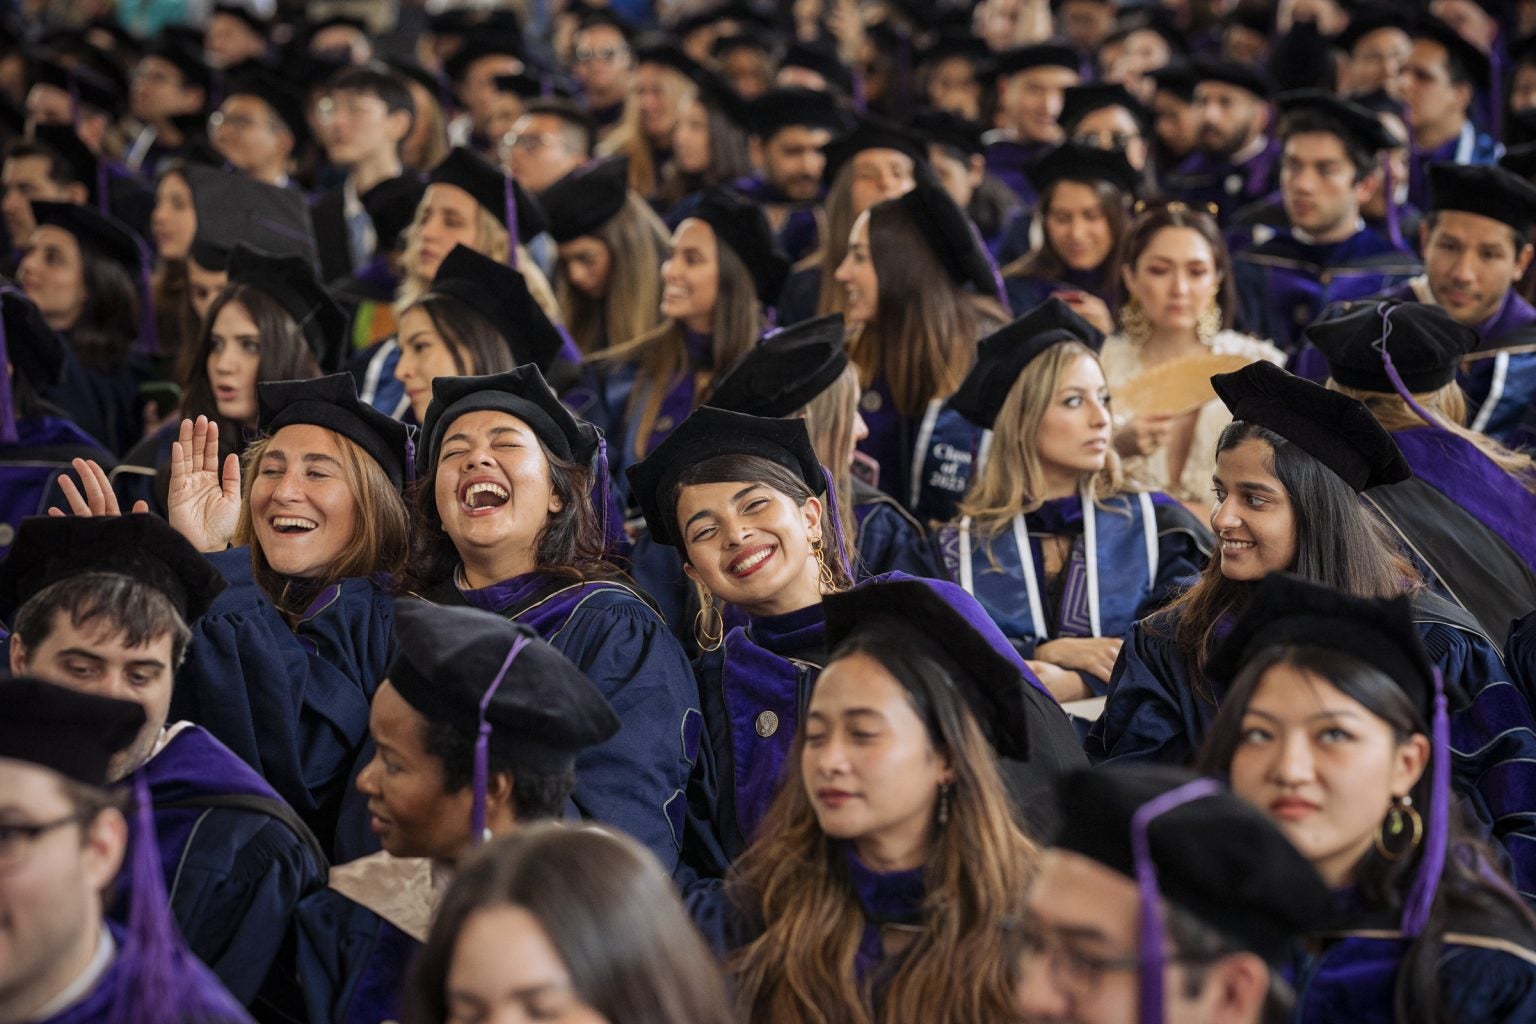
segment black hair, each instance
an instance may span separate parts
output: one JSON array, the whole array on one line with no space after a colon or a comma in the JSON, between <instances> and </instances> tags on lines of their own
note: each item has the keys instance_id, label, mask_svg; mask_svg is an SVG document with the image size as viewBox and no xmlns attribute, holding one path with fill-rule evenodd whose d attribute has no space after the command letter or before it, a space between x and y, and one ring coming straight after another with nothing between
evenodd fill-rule
<instances>
[{"instance_id":1,"label":"black hair","mask_svg":"<svg viewBox=\"0 0 1536 1024\"><path fill-rule=\"evenodd\" d=\"M140 580L116 572L86 572L55 581L28 598L17 611L12 626L15 634L30 651L47 641L53 630L57 614L66 614L76 630L98 621L127 647L140 647L167 634L172 640L172 670L180 666L191 639L190 629L165 593Z\"/></svg>"},{"instance_id":2,"label":"black hair","mask_svg":"<svg viewBox=\"0 0 1536 1024\"><path fill-rule=\"evenodd\" d=\"M1292 135L1310 133L1323 133L1332 135L1340 141L1355 170L1354 180L1357 184L1379 167L1374 151L1347 130L1337 118L1320 111L1309 109L1299 109L1288 114L1281 120L1277 136L1283 145Z\"/></svg>"},{"instance_id":3,"label":"black hair","mask_svg":"<svg viewBox=\"0 0 1536 1024\"><path fill-rule=\"evenodd\" d=\"M511 752L497 742L493 733L488 749L488 778L500 774L509 775L512 781L512 808L518 822L561 818L575 784L574 766L558 772L540 773L514 770ZM428 719L425 724L424 745L426 752L442 762L445 793L457 793L472 785L476 734L452 723Z\"/></svg>"},{"instance_id":4,"label":"black hair","mask_svg":"<svg viewBox=\"0 0 1536 1024\"><path fill-rule=\"evenodd\" d=\"M403 111L409 115L411 123L406 132L407 137L415 123L416 113L414 101L406 78L378 62L346 67L335 74L326 85L329 92L351 92L375 96L384 102L388 115Z\"/></svg>"},{"instance_id":5,"label":"black hair","mask_svg":"<svg viewBox=\"0 0 1536 1024\"><path fill-rule=\"evenodd\" d=\"M1509 238L1517 259L1527 246L1532 244L1529 238L1512 226L1507 224L1503 226L1509 231ZM1432 233L1436 230L1439 220L1440 210L1431 210L1424 215L1423 224L1427 235Z\"/></svg>"},{"instance_id":6,"label":"black hair","mask_svg":"<svg viewBox=\"0 0 1536 1024\"><path fill-rule=\"evenodd\" d=\"M115 372L129 356L137 336L141 298L138 285L125 267L88 240L75 236L79 245L85 298L79 315L69 329L70 344L81 361L92 368Z\"/></svg>"},{"instance_id":7,"label":"black hair","mask_svg":"<svg viewBox=\"0 0 1536 1024\"><path fill-rule=\"evenodd\" d=\"M443 293L429 292L405 310L421 309L448 346L458 376L485 376L510 371L515 368L515 362L506 340L487 320L458 298Z\"/></svg>"},{"instance_id":8,"label":"black hair","mask_svg":"<svg viewBox=\"0 0 1536 1024\"><path fill-rule=\"evenodd\" d=\"M40 157L48 160L47 178L60 188L75 183L86 183L89 187L94 188L94 183L89 182L84 168L77 168L58 152L52 148L39 142L17 138L5 147L4 161L32 157ZM20 244L25 239L12 240Z\"/></svg>"}]
</instances>

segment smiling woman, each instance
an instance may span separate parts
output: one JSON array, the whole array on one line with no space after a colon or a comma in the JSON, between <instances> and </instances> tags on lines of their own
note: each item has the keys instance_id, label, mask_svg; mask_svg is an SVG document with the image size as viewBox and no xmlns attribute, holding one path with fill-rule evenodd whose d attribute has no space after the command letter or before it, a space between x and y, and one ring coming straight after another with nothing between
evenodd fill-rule
<instances>
[{"instance_id":1,"label":"smiling woman","mask_svg":"<svg viewBox=\"0 0 1536 1024\"><path fill-rule=\"evenodd\" d=\"M175 694L174 713L206 727L264 775L330 847L339 801L366 736L369 702L390 657L393 613L387 590L408 554L407 513L400 492L408 463L406 427L358 402L350 376L340 374L319 379L258 385L260 438L245 451L244 474L234 456L219 458L217 429L205 420L183 422L171 458L169 521L216 564L231 585L199 623Z\"/></svg>"}]
</instances>

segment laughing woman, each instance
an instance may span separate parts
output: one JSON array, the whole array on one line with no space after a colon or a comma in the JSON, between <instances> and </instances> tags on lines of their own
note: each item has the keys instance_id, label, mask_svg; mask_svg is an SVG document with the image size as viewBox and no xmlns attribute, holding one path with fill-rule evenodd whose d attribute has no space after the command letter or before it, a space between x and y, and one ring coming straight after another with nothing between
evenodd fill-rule
<instances>
[{"instance_id":1,"label":"laughing woman","mask_svg":"<svg viewBox=\"0 0 1536 1024\"><path fill-rule=\"evenodd\" d=\"M960 414L943 407L973 365L978 338L1007 322L990 260L968 219L932 175L922 174L914 188L899 198L877 203L853 223L846 256L835 275L848 294L847 317L854 331L848 347L864 389L861 405L869 434L858 447L879 465L879 485L921 519L948 519L968 482L981 433Z\"/></svg>"},{"instance_id":2,"label":"laughing woman","mask_svg":"<svg viewBox=\"0 0 1536 1024\"><path fill-rule=\"evenodd\" d=\"M650 848L670 872L678 866L686 808L685 788L696 759L702 726L696 686L685 656L660 617L604 557L604 530L592 502L600 434L563 407L534 366L490 377L436 377L417 456L418 481L413 508L418 548L410 576L410 589L435 603L475 606L531 627L587 674L623 723L619 735L579 756L574 802L583 815L624 830Z\"/></svg>"},{"instance_id":3,"label":"laughing woman","mask_svg":"<svg viewBox=\"0 0 1536 1024\"><path fill-rule=\"evenodd\" d=\"M992 436L982 470L960 505L961 519L939 531L936 539L952 579L974 594L1059 701L1102 695L1124 637L1132 625L1194 582L1210 553L1210 535L1188 511L1167 496L1127 489L1111 444L1110 397L1096 353L1103 336L1055 297L981 342L977 363L951 403Z\"/></svg>"},{"instance_id":4,"label":"laughing woman","mask_svg":"<svg viewBox=\"0 0 1536 1024\"><path fill-rule=\"evenodd\" d=\"M1214 376L1213 384L1234 418L1217 445L1212 526L1221 544L1197 583L1171 605L1133 626L1111 678L1106 706L1084 744L1092 759L1144 759L1176 764L1189 762L1226 696L1206 673L1206 659L1229 621L1248 606L1257 583L1269 572L1286 571L1353 597L1411 597L1415 627L1447 684L1466 696L1454 713L1456 779L1484 826L1505 842L1523 891L1536 892L1536 867L1526 795L1536 783L1536 726L1526 701L1512 685L1495 646L1465 611L1427 591L1382 524L1359 499L1361 490L1406 479L1409 470L1395 444L1358 401L1329 391L1262 361L1235 373Z\"/></svg>"},{"instance_id":5,"label":"laughing woman","mask_svg":"<svg viewBox=\"0 0 1536 1024\"><path fill-rule=\"evenodd\" d=\"M649 457L629 472L654 542L676 546L699 593L696 638L704 653L696 666L708 729L711 770L700 774L717 785L706 798L713 809L714 833L720 845L705 873L721 873L752 838L781 785L785 762L803 718L804 697L824 662L824 597L849 588L850 582L827 497L826 479L802 420L760 418L707 407L696 412ZM959 609L953 614L984 626L988 641L1007 655L1019 677L1034 682L976 603L950 584L923 581ZM1031 686L1028 698L1054 714L1059 732L1037 731L1041 751L1058 738L1060 758L1075 761L1079 756L1069 724L1042 689ZM727 631L717 599L740 625Z\"/></svg>"},{"instance_id":6,"label":"laughing woman","mask_svg":"<svg viewBox=\"0 0 1536 1024\"><path fill-rule=\"evenodd\" d=\"M407 428L359 402L350 375L339 374L310 381L259 384L259 438L246 449L243 465L232 455L219 460L217 429L205 420L184 421L172 454L168 519L215 564L230 584L198 623L178 678L171 714L205 727L262 774L329 846L347 779L367 734L369 703L393 653L392 610L386 587L403 566L409 549L407 512L400 491L408 473Z\"/></svg>"},{"instance_id":7,"label":"laughing woman","mask_svg":"<svg viewBox=\"0 0 1536 1024\"><path fill-rule=\"evenodd\" d=\"M663 287L660 310L666 320L659 328L598 354L591 362L605 376L600 424L614 441L608 449L616 469L643 458L703 400L715 372L730 365L756 343L764 325L764 307L775 302L786 269L763 212L731 189L713 186L705 191L689 217L673 233L670 252L661 269Z\"/></svg>"},{"instance_id":8,"label":"laughing woman","mask_svg":"<svg viewBox=\"0 0 1536 1024\"><path fill-rule=\"evenodd\" d=\"M1496 1022L1530 1019L1536 1012L1536 921L1498 869L1499 857L1468 828L1450 790L1450 740L1444 692L1417 634L1408 600L1355 599L1278 573L1257 586L1251 606L1210 660L1211 673L1231 683L1202 757L1208 771L1229 781L1235 793L1262 809L1298 848L1335 893L1337 918L1319 927L1298 967L1295 1020L1309 1024L1345 1019L1369 1023Z\"/></svg>"}]
</instances>

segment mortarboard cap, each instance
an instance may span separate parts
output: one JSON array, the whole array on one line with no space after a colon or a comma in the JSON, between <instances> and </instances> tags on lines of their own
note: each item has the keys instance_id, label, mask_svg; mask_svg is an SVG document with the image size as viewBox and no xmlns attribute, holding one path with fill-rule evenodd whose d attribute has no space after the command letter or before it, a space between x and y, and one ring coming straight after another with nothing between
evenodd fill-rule
<instances>
[{"instance_id":1,"label":"mortarboard cap","mask_svg":"<svg viewBox=\"0 0 1536 1024\"><path fill-rule=\"evenodd\" d=\"M33 130L34 141L52 151L62 163L69 181L86 185L92 206L97 202L99 160L84 143L72 126L65 124L38 124Z\"/></svg>"},{"instance_id":2,"label":"mortarboard cap","mask_svg":"<svg viewBox=\"0 0 1536 1024\"><path fill-rule=\"evenodd\" d=\"M789 47L780 63L780 68L799 67L819 74L829 86L845 96L850 96L854 90L853 74L841 60L834 46L822 40L809 42L795 42Z\"/></svg>"},{"instance_id":3,"label":"mortarboard cap","mask_svg":"<svg viewBox=\"0 0 1536 1024\"><path fill-rule=\"evenodd\" d=\"M429 184L449 184L461 188L493 215L500 224L516 223L517 241L526 244L547 228L541 208L523 189L503 171L469 148L458 146L429 173ZM509 217L508 200L509 181L515 207L515 217Z\"/></svg>"},{"instance_id":4,"label":"mortarboard cap","mask_svg":"<svg viewBox=\"0 0 1536 1024\"><path fill-rule=\"evenodd\" d=\"M638 38L634 45L635 64L653 64L671 69L693 81L702 69L698 63L688 56L672 37L655 33L649 33Z\"/></svg>"},{"instance_id":5,"label":"mortarboard cap","mask_svg":"<svg viewBox=\"0 0 1536 1024\"><path fill-rule=\"evenodd\" d=\"M44 767L75 782L99 789L107 785L110 760L134 741L145 722L145 713L139 703L83 693L34 678L18 677L2 684L7 713L0 717L0 759L20 761Z\"/></svg>"},{"instance_id":6,"label":"mortarboard cap","mask_svg":"<svg viewBox=\"0 0 1536 1024\"><path fill-rule=\"evenodd\" d=\"M1197 74L1189 63L1182 61L1176 61L1161 68L1155 69L1147 74L1155 86L1155 91L1168 93L1187 103L1193 102L1194 91L1199 79Z\"/></svg>"},{"instance_id":7,"label":"mortarboard cap","mask_svg":"<svg viewBox=\"0 0 1536 1024\"><path fill-rule=\"evenodd\" d=\"M274 255L298 255L312 266L318 266L317 246L308 206L299 192L250 179L242 174L192 164L184 170L193 196L197 227L191 256L204 270L225 270L231 249L238 242Z\"/></svg>"},{"instance_id":8,"label":"mortarboard cap","mask_svg":"<svg viewBox=\"0 0 1536 1024\"><path fill-rule=\"evenodd\" d=\"M1521 236L1522 240L1536 221L1536 185L1503 167L1462 165L1437 162L1429 167L1430 212L1455 211L1475 214L1507 224Z\"/></svg>"},{"instance_id":9,"label":"mortarboard cap","mask_svg":"<svg viewBox=\"0 0 1536 1024\"><path fill-rule=\"evenodd\" d=\"M549 224L549 232L557 243L564 243L586 235L592 235L622 211L628 199L628 158L622 155L587 163L560 179L540 194L539 200Z\"/></svg>"},{"instance_id":10,"label":"mortarboard cap","mask_svg":"<svg viewBox=\"0 0 1536 1024\"><path fill-rule=\"evenodd\" d=\"M1337 124L1340 137L1351 140L1373 152L1397 148L1406 143L1389 132L1374 111L1320 89L1302 89L1283 93L1277 97L1277 105L1282 117L1302 111L1316 113ZM1282 133L1285 129L1285 123L1282 119Z\"/></svg>"},{"instance_id":11,"label":"mortarboard cap","mask_svg":"<svg viewBox=\"0 0 1536 1024\"><path fill-rule=\"evenodd\" d=\"M226 78L225 98L238 95L249 95L261 100L270 108L295 139L295 149L303 149L309 138L308 123L305 116L305 98L302 90L285 76L266 66L253 61L247 61L228 71Z\"/></svg>"},{"instance_id":12,"label":"mortarboard cap","mask_svg":"<svg viewBox=\"0 0 1536 1024\"><path fill-rule=\"evenodd\" d=\"M914 188L898 198L886 201L898 207L911 217L955 284L971 284L980 295L995 295L997 288L993 266L970 221L946 190L928 175L920 174Z\"/></svg>"},{"instance_id":13,"label":"mortarboard cap","mask_svg":"<svg viewBox=\"0 0 1536 1024\"><path fill-rule=\"evenodd\" d=\"M1207 779L1210 789L1151 819L1145 830L1158 896L1274 966L1287 963L1300 936L1316 931L1333 916L1332 896L1312 866L1260 810ZM1058 783L1056 797L1064 826L1052 846L1083 856L1134 881L1138 879L1131 827L1140 810L1197 779L1183 770L1157 765L1107 765L1071 773Z\"/></svg>"},{"instance_id":14,"label":"mortarboard cap","mask_svg":"<svg viewBox=\"0 0 1536 1024\"><path fill-rule=\"evenodd\" d=\"M32 201L31 208L37 224L57 227L70 233L80 242L98 250L108 258L122 265L133 281L138 282L144 265L144 253L141 242L133 232L119 221L91 207L66 203Z\"/></svg>"},{"instance_id":15,"label":"mortarboard cap","mask_svg":"<svg viewBox=\"0 0 1536 1024\"><path fill-rule=\"evenodd\" d=\"M767 91L752 101L750 112L753 133L765 140L784 128L795 126L825 129L832 132L840 132L845 122L836 98L829 93L800 87L776 87Z\"/></svg>"},{"instance_id":16,"label":"mortarboard cap","mask_svg":"<svg viewBox=\"0 0 1536 1024\"><path fill-rule=\"evenodd\" d=\"M413 171L394 178L385 180L364 193L359 198L374 227L380 252L393 252L398 245L400 237L413 220L427 186Z\"/></svg>"},{"instance_id":17,"label":"mortarboard cap","mask_svg":"<svg viewBox=\"0 0 1536 1024\"><path fill-rule=\"evenodd\" d=\"M725 455L747 455L760 457L787 469L801 479L814 494L826 493L825 477L810 440L804 420L759 417L707 406L696 409L644 459L625 470L631 490L640 506L653 540L683 549L684 540L676 522L676 508L666 506L681 477L690 468L712 458Z\"/></svg>"},{"instance_id":18,"label":"mortarboard cap","mask_svg":"<svg viewBox=\"0 0 1536 1024\"><path fill-rule=\"evenodd\" d=\"M219 15L226 15L236 18L246 25L254 32L266 38L270 28L269 22L258 15L252 7L244 3L236 2L215 2L209 14L209 18Z\"/></svg>"},{"instance_id":19,"label":"mortarboard cap","mask_svg":"<svg viewBox=\"0 0 1536 1024\"><path fill-rule=\"evenodd\" d=\"M844 343L846 327L841 313L807 320L768 335L713 381L708 404L719 409L760 417L789 417L803 408L838 380L850 361Z\"/></svg>"},{"instance_id":20,"label":"mortarboard cap","mask_svg":"<svg viewBox=\"0 0 1536 1024\"><path fill-rule=\"evenodd\" d=\"M45 587L65 579L88 573L109 573L131 577L165 594L184 621L190 624L200 618L228 583L205 557L163 518L145 513L105 517L39 516L23 519L8 559L0 564L0 601L17 610Z\"/></svg>"},{"instance_id":21,"label":"mortarboard cap","mask_svg":"<svg viewBox=\"0 0 1536 1024\"><path fill-rule=\"evenodd\" d=\"M976 362L950 401L951 406L974 423L986 429L993 429L998 415L1019 377L1030 362L1057 344L1076 341L1098 353L1103 344L1104 335L1057 298L1053 296L1019 318L989 335L979 343Z\"/></svg>"},{"instance_id":22,"label":"mortarboard cap","mask_svg":"<svg viewBox=\"0 0 1536 1024\"><path fill-rule=\"evenodd\" d=\"M1271 82L1262 70L1244 62L1206 57L1196 57L1192 62L1195 83L1216 82L1227 84L1243 89L1262 99L1268 100L1274 91Z\"/></svg>"},{"instance_id":23,"label":"mortarboard cap","mask_svg":"<svg viewBox=\"0 0 1536 1024\"><path fill-rule=\"evenodd\" d=\"M1365 301L1354 303L1342 314L1319 319L1305 329L1305 338L1326 357L1331 378L1347 387L1388 394L1396 391L1384 365L1383 346L1404 386L1412 393L1432 392L1454 380L1462 358L1480 345L1477 330L1461 323L1440 307L1416 302Z\"/></svg>"},{"instance_id":24,"label":"mortarboard cap","mask_svg":"<svg viewBox=\"0 0 1536 1024\"><path fill-rule=\"evenodd\" d=\"M722 77L709 70L701 69L695 78L699 100L707 107L716 111L744 133L750 133L753 126L752 106Z\"/></svg>"},{"instance_id":25,"label":"mortarboard cap","mask_svg":"<svg viewBox=\"0 0 1536 1024\"><path fill-rule=\"evenodd\" d=\"M561 98L568 99L573 96L573 91L569 85L562 80L547 74L535 74L528 71L523 71L515 74L495 76L492 80L492 86L498 93L517 96L527 101L543 98Z\"/></svg>"},{"instance_id":26,"label":"mortarboard cap","mask_svg":"<svg viewBox=\"0 0 1536 1024\"><path fill-rule=\"evenodd\" d=\"M919 164L927 164L927 147L922 139L904 127L876 116L866 115L859 119L852 130L831 140L824 148L827 160L822 180L829 185L834 181L840 169L859 153L873 149L888 149L903 153Z\"/></svg>"},{"instance_id":27,"label":"mortarboard cap","mask_svg":"<svg viewBox=\"0 0 1536 1024\"><path fill-rule=\"evenodd\" d=\"M1060 67L1076 72L1081 72L1082 60L1070 46L1049 42L1031 44L1012 48L998 53L994 61L994 68L997 76L1007 76L1040 67Z\"/></svg>"},{"instance_id":28,"label":"mortarboard cap","mask_svg":"<svg viewBox=\"0 0 1536 1024\"><path fill-rule=\"evenodd\" d=\"M1084 117L1099 110L1118 106L1127 111L1146 132L1152 121L1150 111L1121 84L1096 82L1070 87L1064 91L1061 111L1057 121L1069 134Z\"/></svg>"},{"instance_id":29,"label":"mortarboard cap","mask_svg":"<svg viewBox=\"0 0 1536 1024\"><path fill-rule=\"evenodd\" d=\"M600 432L592 425L577 419L560 401L536 366L524 365L506 372L489 376L437 377L432 380L432 399L425 416L417 458L418 475L429 479L434 473L443 436L456 420L465 414L478 411L501 411L516 417L526 423L544 445L564 460L587 466L598 451Z\"/></svg>"},{"instance_id":30,"label":"mortarboard cap","mask_svg":"<svg viewBox=\"0 0 1536 1024\"><path fill-rule=\"evenodd\" d=\"M1215 375L1211 379L1212 387L1235 419L1262 426L1302 449L1345 481L1355 492L1408 479L1412 472L1392 438L1361 402L1289 373L1267 361L1261 359L1236 372Z\"/></svg>"},{"instance_id":31,"label":"mortarboard cap","mask_svg":"<svg viewBox=\"0 0 1536 1024\"><path fill-rule=\"evenodd\" d=\"M789 268L760 207L729 187L716 185L705 188L698 202L688 215L688 219L698 219L710 225L718 241L723 242L739 257L749 270L759 299L764 305L774 305L777 301Z\"/></svg>"},{"instance_id":32,"label":"mortarboard cap","mask_svg":"<svg viewBox=\"0 0 1536 1024\"><path fill-rule=\"evenodd\" d=\"M67 67L53 59L41 59L32 66L32 81L36 84L48 85L68 92L81 103L104 113L111 119L119 117L124 109L124 91L110 77L84 66Z\"/></svg>"},{"instance_id":33,"label":"mortarboard cap","mask_svg":"<svg viewBox=\"0 0 1536 1024\"><path fill-rule=\"evenodd\" d=\"M496 56L507 57L523 61L523 41L520 34L505 32L488 33L477 29L472 36L454 55L444 62L444 71L449 80L455 84L460 83L472 65L483 58Z\"/></svg>"},{"instance_id":34,"label":"mortarboard cap","mask_svg":"<svg viewBox=\"0 0 1536 1024\"><path fill-rule=\"evenodd\" d=\"M1477 89L1486 88L1491 79L1491 65L1488 55L1461 35L1458 31L1443 21L1428 14L1422 14L1411 28L1411 35L1416 39L1427 39L1440 44L1447 52L1449 59L1461 65Z\"/></svg>"},{"instance_id":35,"label":"mortarboard cap","mask_svg":"<svg viewBox=\"0 0 1536 1024\"><path fill-rule=\"evenodd\" d=\"M1351 53L1364 37L1382 29L1396 29L1407 34L1412 28L1412 19L1408 11L1380 6L1367 6L1350 13L1349 25L1334 39L1334 44L1346 53Z\"/></svg>"},{"instance_id":36,"label":"mortarboard cap","mask_svg":"<svg viewBox=\"0 0 1536 1024\"><path fill-rule=\"evenodd\" d=\"M533 298L521 273L464 245L456 245L442 261L430 287L430 294L450 297L465 305L494 329L505 341L516 365L531 363L546 373L561 350L564 339Z\"/></svg>"},{"instance_id":37,"label":"mortarboard cap","mask_svg":"<svg viewBox=\"0 0 1536 1024\"><path fill-rule=\"evenodd\" d=\"M1123 152L1118 150L1106 150L1080 143L1068 141L1054 148L1025 168L1025 172L1039 195L1057 181L1066 180L1082 182L1104 181L1113 185L1128 196L1134 196L1139 182L1138 175Z\"/></svg>"},{"instance_id":38,"label":"mortarboard cap","mask_svg":"<svg viewBox=\"0 0 1536 1024\"><path fill-rule=\"evenodd\" d=\"M48 325L34 303L19 288L9 287L0 288L0 314L3 318L4 335L3 340L4 353L0 353L0 363L8 362L17 374L26 379L35 392L41 392L61 382L68 364L68 349L62 337Z\"/></svg>"},{"instance_id":39,"label":"mortarboard cap","mask_svg":"<svg viewBox=\"0 0 1536 1024\"><path fill-rule=\"evenodd\" d=\"M528 626L476 608L443 606L415 598L399 598L395 604L395 627L398 651L388 670L388 678L400 696L428 721L448 725L471 737L478 733L482 721L490 727L489 746L509 760L514 772L551 773L570 770L578 752L606 741L619 730L619 720L599 690L584 673ZM509 670L503 670L515 645L519 648Z\"/></svg>"},{"instance_id":40,"label":"mortarboard cap","mask_svg":"<svg viewBox=\"0 0 1536 1024\"><path fill-rule=\"evenodd\" d=\"M970 156L983 154L985 149L983 141L983 127L979 124L949 110L927 109L915 112L910 119L911 128L933 145L937 145Z\"/></svg>"},{"instance_id":41,"label":"mortarboard cap","mask_svg":"<svg viewBox=\"0 0 1536 1024\"><path fill-rule=\"evenodd\" d=\"M398 489L411 480L409 427L358 399L354 379L346 372L309 380L258 383L259 427L263 434L270 435L290 424L310 424L330 429L356 443L379 465Z\"/></svg>"},{"instance_id":42,"label":"mortarboard cap","mask_svg":"<svg viewBox=\"0 0 1536 1024\"><path fill-rule=\"evenodd\" d=\"M182 76L187 86L210 90L213 83L212 71L203 59L200 46L194 49L187 46L173 38L164 38L148 51L145 56L158 58L172 64Z\"/></svg>"},{"instance_id":43,"label":"mortarboard cap","mask_svg":"<svg viewBox=\"0 0 1536 1024\"><path fill-rule=\"evenodd\" d=\"M1498 166L1507 170L1529 181L1536 177L1536 141L1510 147L1498 161Z\"/></svg>"},{"instance_id":44,"label":"mortarboard cap","mask_svg":"<svg viewBox=\"0 0 1536 1024\"><path fill-rule=\"evenodd\" d=\"M978 66L989 64L991 57L991 52L985 41L968 32L948 32L941 34L920 53L919 65L934 63L953 58L963 58Z\"/></svg>"},{"instance_id":45,"label":"mortarboard cap","mask_svg":"<svg viewBox=\"0 0 1536 1024\"><path fill-rule=\"evenodd\" d=\"M347 314L323 287L311 265L301 256L268 254L239 243L231 251L228 262L228 282L252 287L270 296L290 315L299 327L323 371L332 372L341 368L347 356Z\"/></svg>"},{"instance_id":46,"label":"mortarboard cap","mask_svg":"<svg viewBox=\"0 0 1536 1024\"><path fill-rule=\"evenodd\" d=\"M1015 663L998 650L969 614L938 591L931 581L907 579L868 583L848 591L826 595L823 600L825 650L830 654L864 627L876 622L894 620L905 634L944 664L980 729L999 756L1021 761L1028 757L1034 705L1028 692L1031 687ZM985 619L985 613L974 604L968 611Z\"/></svg>"}]
</instances>

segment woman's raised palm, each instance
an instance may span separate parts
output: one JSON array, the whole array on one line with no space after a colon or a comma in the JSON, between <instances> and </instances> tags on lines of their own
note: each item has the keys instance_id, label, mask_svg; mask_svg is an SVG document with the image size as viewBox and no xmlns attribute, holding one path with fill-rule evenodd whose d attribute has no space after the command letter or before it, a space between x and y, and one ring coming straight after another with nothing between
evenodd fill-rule
<instances>
[{"instance_id":1,"label":"woman's raised palm","mask_svg":"<svg viewBox=\"0 0 1536 1024\"><path fill-rule=\"evenodd\" d=\"M208 553L226 550L233 538L241 504L241 482L238 456L230 454L220 467L217 424L200 415L196 420L182 420L178 438L172 446L168 507L168 521L199 550Z\"/></svg>"}]
</instances>

